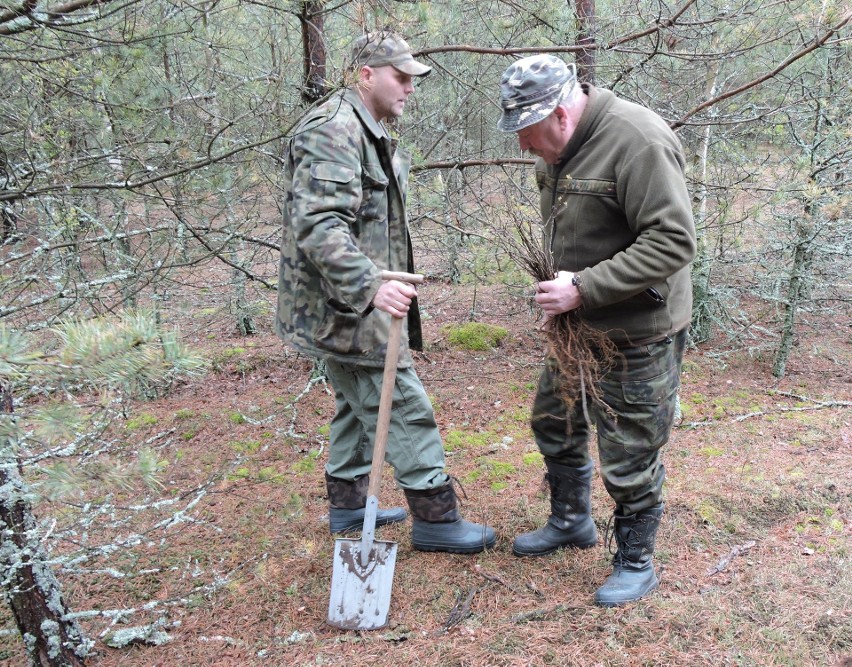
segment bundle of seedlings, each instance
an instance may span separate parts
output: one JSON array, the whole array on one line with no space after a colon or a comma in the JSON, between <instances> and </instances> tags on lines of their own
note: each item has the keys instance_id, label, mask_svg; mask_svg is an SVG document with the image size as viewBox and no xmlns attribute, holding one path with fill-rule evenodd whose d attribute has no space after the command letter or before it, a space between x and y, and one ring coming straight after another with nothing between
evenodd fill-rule
<instances>
[{"instance_id":1,"label":"bundle of seedlings","mask_svg":"<svg viewBox=\"0 0 852 667\"><path fill-rule=\"evenodd\" d=\"M610 410L603 400L599 382L617 361L618 353L616 346L603 331L593 328L582 319L579 308L546 319L542 327L547 345L548 356L555 363L561 377L559 391L569 413L573 410L578 400L582 400L582 407L587 421L591 424L586 405L591 401L604 410ZM515 234L510 233L503 235L506 252L517 265L531 275L536 282L550 281L557 277L558 269L551 251L545 245L541 229L535 229L527 220L517 225Z\"/></svg>"}]
</instances>

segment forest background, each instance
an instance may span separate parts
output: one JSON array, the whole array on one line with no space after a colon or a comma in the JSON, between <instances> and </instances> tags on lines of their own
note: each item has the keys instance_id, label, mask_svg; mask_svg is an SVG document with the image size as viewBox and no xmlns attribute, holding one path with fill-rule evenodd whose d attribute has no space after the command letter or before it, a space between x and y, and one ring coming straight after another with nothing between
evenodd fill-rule
<instances>
[{"instance_id":1,"label":"forest background","mask_svg":"<svg viewBox=\"0 0 852 667\"><path fill-rule=\"evenodd\" d=\"M397 664L416 659L439 665L652 664L846 664L851 658L849 546L851 320L850 316L852 103L851 10L842 2L601 1L363 2L99 0L0 0L0 519L0 574L8 609L0 613L0 659L15 665ZM588 598L609 567L605 548L521 562L509 553L510 538L546 517L546 497L538 492L542 465L528 431L529 406L543 352L529 282L500 243L520 224L537 224L537 200L529 157L496 128L498 77L514 58L545 50L577 63L579 77L657 111L675 129L685 148L700 243L693 270L695 308L681 396L683 416L669 449L668 515L659 542L664 587L650 600L625 609L596 610ZM332 553L321 472L333 404L318 367L282 347L271 332L276 286L283 145L306 106L344 84L344 59L355 36L375 27L398 30L435 71L418 86L392 130L415 156L408 205L418 264L430 280L421 290L428 346L417 362L445 436L450 466L468 492L468 514L496 526L501 543L477 558L414 553L403 526L384 533L401 545L389 631L351 636L324 625ZM603 532L611 508L599 483L595 490L595 518ZM386 482L387 503L402 496Z\"/></svg>"}]
</instances>

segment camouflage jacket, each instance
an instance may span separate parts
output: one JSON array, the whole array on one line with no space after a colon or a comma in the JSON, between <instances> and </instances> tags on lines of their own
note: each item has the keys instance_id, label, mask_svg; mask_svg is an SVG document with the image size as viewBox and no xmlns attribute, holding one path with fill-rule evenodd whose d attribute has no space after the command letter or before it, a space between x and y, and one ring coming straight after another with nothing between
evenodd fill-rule
<instances>
[{"instance_id":1,"label":"camouflage jacket","mask_svg":"<svg viewBox=\"0 0 852 667\"><path fill-rule=\"evenodd\" d=\"M315 357L331 358L342 363L383 367L391 316L370 305L380 286L382 269L413 272L412 248L404 209L410 158L371 115L355 90L345 90L308 112L295 129L285 154L283 232L279 270L276 328L278 335L299 351ZM418 350L422 339L416 299L410 310L405 334L402 338L399 367L411 366L409 343Z\"/></svg>"}]
</instances>

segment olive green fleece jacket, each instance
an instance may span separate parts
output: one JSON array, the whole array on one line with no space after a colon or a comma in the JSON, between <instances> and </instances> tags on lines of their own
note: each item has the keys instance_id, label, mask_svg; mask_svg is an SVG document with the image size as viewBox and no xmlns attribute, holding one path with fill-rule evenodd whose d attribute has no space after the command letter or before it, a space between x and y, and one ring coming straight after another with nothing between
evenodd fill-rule
<instances>
[{"instance_id":1,"label":"olive green fleece jacket","mask_svg":"<svg viewBox=\"0 0 852 667\"><path fill-rule=\"evenodd\" d=\"M689 265L696 252L695 228L684 173L685 160L679 140L659 115L643 107L616 97L611 91L584 85L589 101L557 165L549 165L539 158L536 169L546 246L551 249L558 270L576 272L582 299L580 315L592 327L605 331L618 346L637 346L660 340L686 327L691 320L692 292Z\"/></svg>"}]
</instances>

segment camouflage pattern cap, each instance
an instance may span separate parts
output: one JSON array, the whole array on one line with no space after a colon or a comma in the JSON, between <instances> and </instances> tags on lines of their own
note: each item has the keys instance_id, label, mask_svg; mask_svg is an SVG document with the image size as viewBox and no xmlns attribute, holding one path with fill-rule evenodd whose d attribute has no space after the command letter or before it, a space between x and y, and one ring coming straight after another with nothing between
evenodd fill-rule
<instances>
[{"instance_id":1,"label":"camouflage pattern cap","mask_svg":"<svg viewBox=\"0 0 852 667\"><path fill-rule=\"evenodd\" d=\"M541 54L520 59L506 69L500 82L500 98L502 114L497 124L498 129L507 132L516 132L542 120L552 113L563 96L571 91L576 84L576 71L573 64L569 65L557 57L547 54Z\"/></svg>"},{"instance_id":2,"label":"camouflage pattern cap","mask_svg":"<svg viewBox=\"0 0 852 667\"><path fill-rule=\"evenodd\" d=\"M404 73L417 77L424 76L430 73L432 68L417 61L412 56L410 47L404 39L395 33L387 32L377 32L363 35L355 41L352 50L351 66L364 66L379 67L389 65Z\"/></svg>"}]
</instances>

